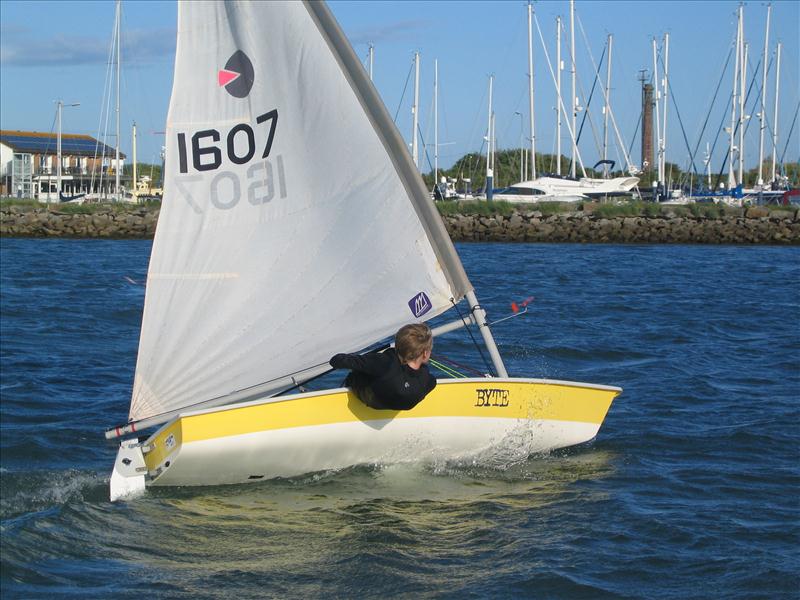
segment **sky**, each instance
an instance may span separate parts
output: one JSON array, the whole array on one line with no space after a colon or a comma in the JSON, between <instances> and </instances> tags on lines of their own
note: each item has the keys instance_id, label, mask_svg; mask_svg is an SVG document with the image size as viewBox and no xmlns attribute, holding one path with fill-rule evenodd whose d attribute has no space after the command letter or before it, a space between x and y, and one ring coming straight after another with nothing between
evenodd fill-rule
<instances>
[{"instance_id":1,"label":"sky","mask_svg":"<svg viewBox=\"0 0 800 600\"><path fill-rule=\"evenodd\" d=\"M493 97L498 148L529 147L527 40L527 1L461 2L332 1L329 5L357 53L366 62L369 44L374 45L374 82L404 137L410 141L414 51L421 54L419 125L426 148L421 157L421 171L428 172L434 160L433 105L434 59L439 61L439 165L447 168L467 152L482 151L487 124L488 75L494 75ZM699 145L694 164L702 171L706 143L715 144L711 162L714 173L720 170L728 142L723 127L729 127L733 64L722 70L735 39L737 1L628 1L576 0L576 70L584 98L589 94L608 34L613 34L611 106L625 149L632 146L631 163L641 166L640 133L634 137L641 110L640 70L653 71L652 38L663 44L664 33L670 33L669 58L670 85L675 102L668 105L667 160L687 167L690 154ZM63 132L96 135L114 131L114 125L101 122L108 59L114 24L115 3L110 0L77 1L1 0L0 5L0 129L55 131L56 100L81 105L63 108ZM159 162L171 89L177 10L175 1L129 0L122 3L121 150L130 156L132 122L137 122L138 158L140 162ZM800 161L800 121L787 139L800 99L800 2L773 1L769 42L767 100L769 128L773 124L775 44L782 41L778 155L788 161ZM555 88L541 40L534 23L534 60L536 151L546 153L555 152ZM562 88L566 98L570 97L568 1L534 1L534 12L553 66L555 62L555 21L560 14L564 23ZM745 36L750 45L748 80L762 61L767 3L745 2ZM587 167L600 158L602 95L598 89L589 108L593 129L587 119L579 150ZM746 166L752 169L758 162L758 97L761 81L760 71L746 110L751 117L745 140ZM612 130L610 158L625 162ZM566 126L562 126L562 154L569 155L570 141ZM721 86L712 110L712 99L720 80ZM771 141L765 139L766 156L771 152ZM605 61L600 70L605 81Z\"/></svg>"}]
</instances>

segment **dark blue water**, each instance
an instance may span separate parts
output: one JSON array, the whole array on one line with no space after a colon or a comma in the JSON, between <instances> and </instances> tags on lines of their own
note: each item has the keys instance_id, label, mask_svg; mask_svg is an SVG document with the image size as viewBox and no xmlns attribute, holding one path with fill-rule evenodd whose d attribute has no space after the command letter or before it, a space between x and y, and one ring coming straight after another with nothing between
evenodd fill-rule
<instances>
[{"instance_id":1,"label":"dark blue water","mask_svg":"<svg viewBox=\"0 0 800 600\"><path fill-rule=\"evenodd\" d=\"M544 456L513 456L477 464L364 467L242 486L157 490L129 503L109 504L106 483L116 450L102 438L103 428L126 420L144 290L126 279L143 280L151 242L131 241L1 239L0 379L2 590L3 598L88 597L252 598L259 597L449 597L800 598L800 249L765 247L615 246L473 244L458 249L490 319L506 315L511 301L536 296L528 315L496 325L495 335L512 374L619 385L624 388L593 444ZM436 351L464 361L471 345L464 334L437 341Z\"/></svg>"}]
</instances>

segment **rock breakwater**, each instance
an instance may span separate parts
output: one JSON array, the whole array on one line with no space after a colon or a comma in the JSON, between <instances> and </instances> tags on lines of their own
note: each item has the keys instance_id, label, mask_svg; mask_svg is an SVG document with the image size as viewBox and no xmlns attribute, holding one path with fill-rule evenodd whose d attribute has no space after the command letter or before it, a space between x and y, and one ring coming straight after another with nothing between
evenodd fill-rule
<instances>
[{"instance_id":1,"label":"rock breakwater","mask_svg":"<svg viewBox=\"0 0 800 600\"><path fill-rule=\"evenodd\" d=\"M20 237L70 237L83 238L87 237L132 239L153 237L159 213L158 209L143 208L122 211L114 210L97 211L92 213L76 213L42 209L26 210L11 206L0 210L0 235Z\"/></svg>"},{"instance_id":2,"label":"rock breakwater","mask_svg":"<svg viewBox=\"0 0 800 600\"><path fill-rule=\"evenodd\" d=\"M444 217L445 225L452 238L457 241L553 242L590 243L678 243L701 244L765 244L800 245L800 211L767 211L763 209L750 209L737 216L722 216L714 218L675 215L606 217L580 212L558 214L547 216L537 211L515 212L508 216L449 215Z\"/></svg>"},{"instance_id":3,"label":"rock breakwater","mask_svg":"<svg viewBox=\"0 0 800 600\"><path fill-rule=\"evenodd\" d=\"M448 232L455 241L547 242L596 243L655 243L800 245L800 210L768 210L755 206L736 215L711 217L665 214L654 216L625 216L607 217L584 211L546 215L539 211L516 211L507 216L498 215L490 216L463 214L447 215L443 217ZM99 210L92 213L75 213L43 209L27 210L12 206L0 208L0 235L22 237L153 238L159 212L157 208L137 208L126 210Z\"/></svg>"}]
</instances>

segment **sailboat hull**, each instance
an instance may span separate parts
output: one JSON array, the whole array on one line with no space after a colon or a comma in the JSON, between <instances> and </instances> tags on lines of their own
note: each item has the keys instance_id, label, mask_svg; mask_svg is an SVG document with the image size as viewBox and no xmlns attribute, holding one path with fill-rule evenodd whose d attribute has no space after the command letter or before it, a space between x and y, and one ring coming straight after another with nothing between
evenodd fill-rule
<instances>
[{"instance_id":1,"label":"sailboat hull","mask_svg":"<svg viewBox=\"0 0 800 600\"><path fill-rule=\"evenodd\" d=\"M521 456L579 444L594 439L614 398L621 392L620 388L557 381L507 378L443 380L427 398L411 411L381 411L368 408L345 388L262 400L182 415L153 434L142 446L147 467L147 485L183 486L235 484L364 464L458 460L498 452Z\"/></svg>"}]
</instances>

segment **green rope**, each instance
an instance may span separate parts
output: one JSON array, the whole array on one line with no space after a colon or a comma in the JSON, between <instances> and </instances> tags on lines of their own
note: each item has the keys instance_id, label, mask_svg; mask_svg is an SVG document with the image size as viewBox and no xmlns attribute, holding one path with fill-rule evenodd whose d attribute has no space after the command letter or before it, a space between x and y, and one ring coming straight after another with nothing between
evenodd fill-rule
<instances>
[{"instance_id":1,"label":"green rope","mask_svg":"<svg viewBox=\"0 0 800 600\"><path fill-rule=\"evenodd\" d=\"M467 376L443 364L436 361L431 358L429 361L431 364L446 374L454 378L465 378Z\"/></svg>"}]
</instances>

